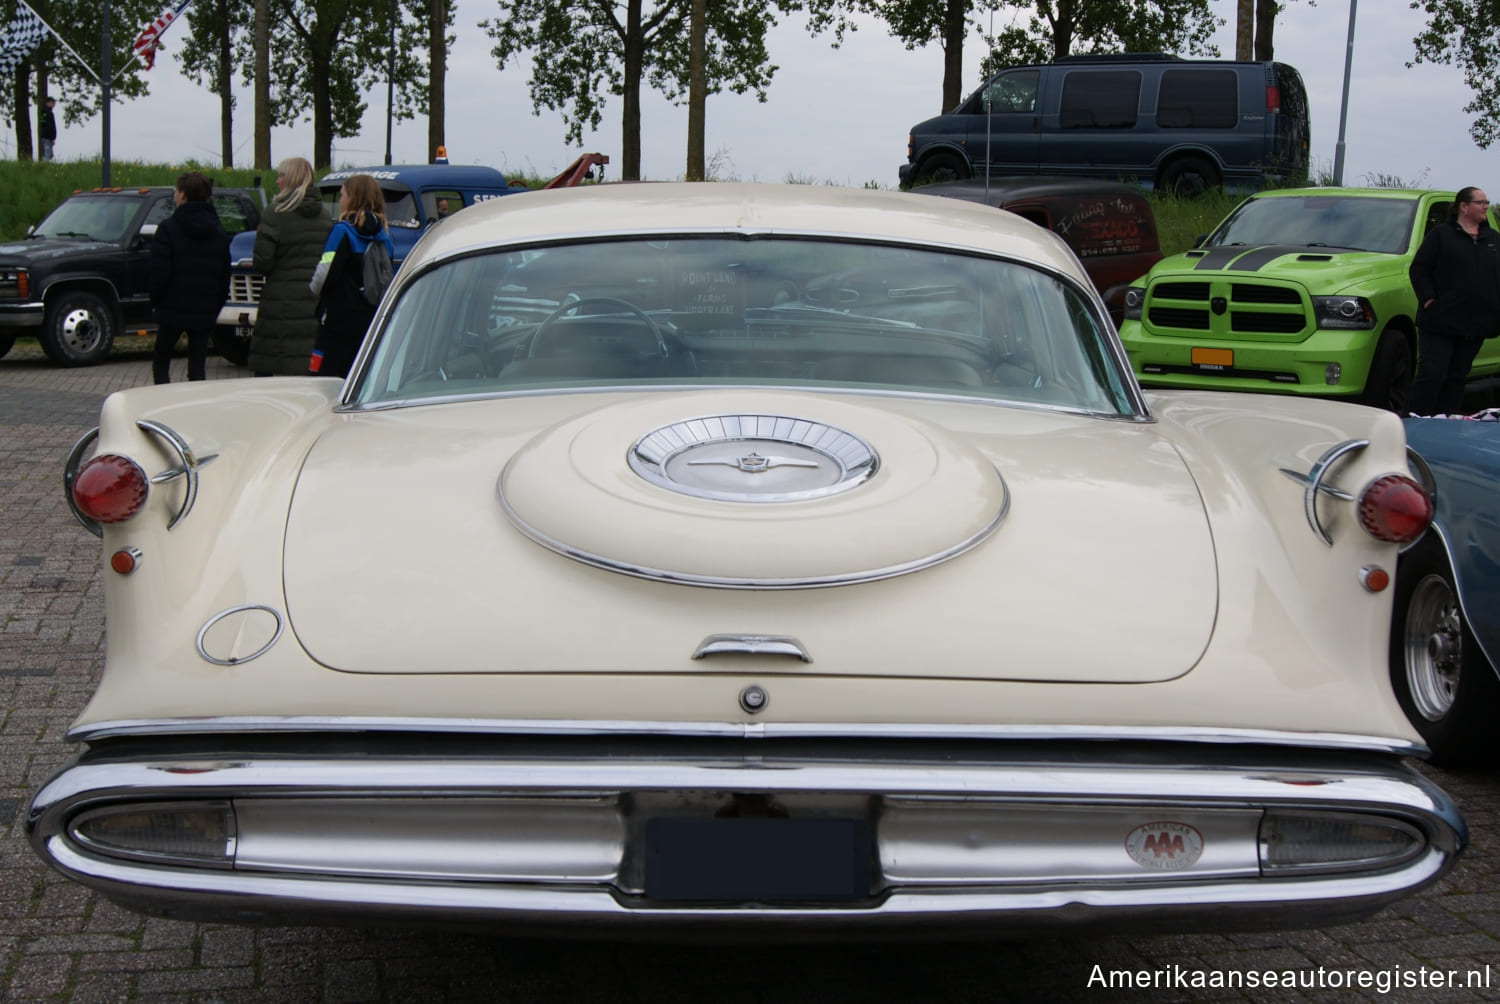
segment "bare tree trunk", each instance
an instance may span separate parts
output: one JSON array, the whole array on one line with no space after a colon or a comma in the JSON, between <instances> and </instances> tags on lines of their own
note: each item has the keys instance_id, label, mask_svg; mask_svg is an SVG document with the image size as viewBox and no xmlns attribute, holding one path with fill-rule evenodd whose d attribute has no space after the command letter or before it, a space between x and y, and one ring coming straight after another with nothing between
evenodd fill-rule
<instances>
[{"instance_id":1,"label":"bare tree trunk","mask_svg":"<svg viewBox=\"0 0 1500 1004\"><path fill-rule=\"evenodd\" d=\"M215 68L215 88L220 97L221 138L222 164L225 169L233 168L233 72L230 37L229 0L219 0L217 13L220 20L217 61Z\"/></svg>"},{"instance_id":2,"label":"bare tree trunk","mask_svg":"<svg viewBox=\"0 0 1500 1004\"><path fill-rule=\"evenodd\" d=\"M13 84L12 95L16 133L17 161L33 161L32 108L29 91L30 81L30 65L28 60L18 65L13 75Z\"/></svg>"},{"instance_id":3,"label":"bare tree trunk","mask_svg":"<svg viewBox=\"0 0 1500 1004\"><path fill-rule=\"evenodd\" d=\"M962 98L964 85L962 74L963 48L968 0L946 0L943 35L944 65L942 111L947 112L956 108Z\"/></svg>"},{"instance_id":4,"label":"bare tree trunk","mask_svg":"<svg viewBox=\"0 0 1500 1004\"><path fill-rule=\"evenodd\" d=\"M446 145L445 134L446 15L447 11L447 0L429 0L429 93L428 116L428 159L435 157L438 149Z\"/></svg>"},{"instance_id":5,"label":"bare tree trunk","mask_svg":"<svg viewBox=\"0 0 1500 1004\"><path fill-rule=\"evenodd\" d=\"M640 143L640 90L642 78L643 44L641 18L641 0L628 0L626 30L623 48L622 174L622 181L640 181L641 148Z\"/></svg>"},{"instance_id":6,"label":"bare tree trunk","mask_svg":"<svg viewBox=\"0 0 1500 1004\"><path fill-rule=\"evenodd\" d=\"M1282 5L1277 0L1258 0L1256 10L1255 59L1263 61L1274 60L1273 43L1275 19Z\"/></svg>"},{"instance_id":7,"label":"bare tree trunk","mask_svg":"<svg viewBox=\"0 0 1500 1004\"><path fill-rule=\"evenodd\" d=\"M690 18L690 50L686 177L688 181L704 181L706 163L705 152L705 127L707 90L706 75L706 0L692 0Z\"/></svg>"},{"instance_id":8,"label":"bare tree trunk","mask_svg":"<svg viewBox=\"0 0 1500 1004\"><path fill-rule=\"evenodd\" d=\"M1236 9L1236 35L1235 60L1246 61L1251 59L1254 47L1255 10L1256 0L1237 0Z\"/></svg>"},{"instance_id":9,"label":"bare tree trunk","mask_svg":"<svg viewBox=\"0 0 1500 1004\"><path fill-rule=\"evenodd\" d=\"M1076 22L1076 5L1074 0L1058 0L1056 20L1052 23L1053 59L1060 58L1071 54L1072 27Z\"/></svg>"},{"instance_id":10,"label":"bare tree trunk","mask_svg":"<svg viewBox=\"0 0 1500 1004\"><path fill-rule=\"evenodd\" d=\"M330 78L330 58L327 52L317 51L312 54L313 127L314 164L320 167L332 167L333 119L331 105L332 97L328 82Z\"/></svg>"},{"instance_id":11,"label":"bare tree trunk","mask_svg":"<svg viewBox=\"0 0 1500 1004\"><path fill-rule=\"evenodd\" d=\"M269 0L255 0L253 33L254 57L254 168L267 171L272 167L269 38Z\"/></svg>"}]
</instances>

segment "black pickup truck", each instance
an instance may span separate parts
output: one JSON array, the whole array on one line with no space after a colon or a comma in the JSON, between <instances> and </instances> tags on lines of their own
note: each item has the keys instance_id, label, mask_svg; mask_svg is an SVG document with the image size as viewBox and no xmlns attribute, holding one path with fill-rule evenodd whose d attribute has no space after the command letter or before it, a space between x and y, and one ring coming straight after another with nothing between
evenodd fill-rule
<instances>
[{"instance_id":1,"label":"black pickup truck","mask_svg":"<svg viewBox=\"0 0 1500 1004\"><path fill-rule=\"evenodd\" d=\"M172 187L138 187L77 191L60 203L21 240L0 245L0 357L10 350L17 336L35 336L49 359L60 366L85 366L103 362L118 334L151 334L155 329L148 296L148 267L151 242L158 224L173 212ZM257 228L264 199L259 189L216 188L212 199L222 224L230 236Z\"/></svg>"}]
</instances>

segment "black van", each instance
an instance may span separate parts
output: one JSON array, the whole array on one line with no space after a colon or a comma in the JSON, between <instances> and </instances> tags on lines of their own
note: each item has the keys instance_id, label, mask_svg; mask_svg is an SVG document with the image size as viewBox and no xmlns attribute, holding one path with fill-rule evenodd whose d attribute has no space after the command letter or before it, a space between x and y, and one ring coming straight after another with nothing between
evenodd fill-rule
<instances>
[{"instance_id":1,"label":"black van","mask_svg":"<svg viewBox=\"0 0 1500 1004\"><path fill-rule=\"evenodd\" d=\"M1164 54L1098 54L1062 58L1050 64L1016 67L1001 71L953 111L917 124L909 134L908 161L899 170L903 187L939 180L1028 173L1101 177L1144 184L1189 195L1218 186L1259 189L1269 183L1294 184L1306 179L1309 151L1308 100L1299 72L1285 63L1191 60Z\"/></svg>"}]
</instances>

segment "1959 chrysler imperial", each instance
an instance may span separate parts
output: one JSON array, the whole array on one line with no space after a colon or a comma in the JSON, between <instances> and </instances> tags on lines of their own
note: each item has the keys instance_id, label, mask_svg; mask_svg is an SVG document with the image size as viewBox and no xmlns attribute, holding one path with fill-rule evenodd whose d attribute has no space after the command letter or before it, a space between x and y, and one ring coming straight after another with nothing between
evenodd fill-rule
<instances>
[{"instance_id":1,"label":"1959 chrysler imperial","mask_svg":"<svg viewBox=\"0 0 1500 1004\"><path fill-rule=\"evenodd\" d=\"M398 273L348 380L289 378L146 387L114 394L66 466L67 489L82 523L102 536L109 636L101 685L70 731L82 752L37 794L27 821L36 852L65 874L128 906L164 915L246 921L395 919L666 934L681 930L1034 931L1039 924L1289 926L1364 916L1438 878L1464 847L1467 830L1450 800L1408 764L1424 747L1390 691L1386 659L1398 549L1423 533L1433 513L1395 414L1323 401L1140 390L1091 281L1056 234L959 200L804 186L659 183L525 193L470 208L424 236Z\"/></svg>"}]
</instances>

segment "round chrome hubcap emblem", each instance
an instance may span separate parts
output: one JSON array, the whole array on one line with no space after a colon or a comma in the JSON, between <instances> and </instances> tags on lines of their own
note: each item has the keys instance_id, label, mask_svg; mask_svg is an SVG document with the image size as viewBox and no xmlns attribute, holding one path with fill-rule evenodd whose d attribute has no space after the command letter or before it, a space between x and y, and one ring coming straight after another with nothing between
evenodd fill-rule
<instances>
[{"instance_id":1,"label":"round chrome hubcap emblem","mask_svg":"<svg viewBox=\"0 0 1500 1004\"><path fill-rule=\"evenodd\" d=\"M776 415L719 415L672 423L642 436L629 451L629 464L638 475L668 490L691 496L737 502L789 502L821 498L847 491L867 481L879 465L873 449L853 434L822 423Z\"/></svg>"}]
</instances>

